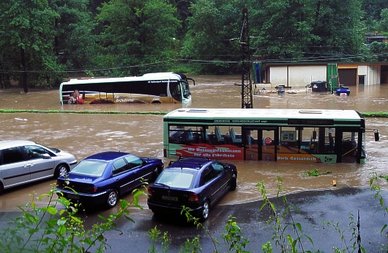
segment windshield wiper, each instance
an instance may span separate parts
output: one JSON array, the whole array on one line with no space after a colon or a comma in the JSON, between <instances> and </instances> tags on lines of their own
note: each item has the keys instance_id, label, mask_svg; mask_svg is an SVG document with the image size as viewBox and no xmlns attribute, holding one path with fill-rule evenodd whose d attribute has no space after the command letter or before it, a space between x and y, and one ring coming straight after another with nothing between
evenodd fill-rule
<instances>
[{"instance_id":1,"label":"windshield wiper","mask_svg":"<svg viewBox=\"0 0 388 253\"><path fill-rule=\"evenodd\" d=\"M157 184L161 185L169 189L172 188L168 185L163 183L157 182L159 183L154 183Z\"/></svg>"}]
</instances>

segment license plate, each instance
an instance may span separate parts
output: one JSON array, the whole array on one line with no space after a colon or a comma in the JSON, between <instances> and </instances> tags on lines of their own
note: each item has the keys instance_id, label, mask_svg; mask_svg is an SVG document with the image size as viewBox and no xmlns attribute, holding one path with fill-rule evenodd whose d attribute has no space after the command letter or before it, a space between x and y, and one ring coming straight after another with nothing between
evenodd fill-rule
<instances>
[{"instance_id":1,"label":"license plate","mask_svg":"<svg viewBox=\"0 0 388 253\"><path fill-rule=\"evenodd\" d=\"M161 198L164 200L173 201L178 201L178 197L172 196L164 196L164 194Z\"/></svg>"},{"instance_id":2,"label":"license plate","mask_svg":"<svg viewBox=\"0 0 388 253\"><path fill-rule=\"evenodd\" d=\"M67 194L67 198L70 199L75 200L79 200L80 199L79 195L73 194Z\"/></svg>"}]
</instances>

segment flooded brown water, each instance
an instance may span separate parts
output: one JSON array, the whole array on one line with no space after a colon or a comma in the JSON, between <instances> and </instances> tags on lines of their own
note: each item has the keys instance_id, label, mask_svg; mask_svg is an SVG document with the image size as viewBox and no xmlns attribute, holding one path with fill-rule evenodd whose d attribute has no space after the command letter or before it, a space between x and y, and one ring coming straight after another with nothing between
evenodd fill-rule
<instances>
[{"instance_id":1,"label":"flooded brown water","mask_svg":"<svg viewBox=\"0 0 388 253\"><path fill-rule=\"evenodd\" d=\"M141 156L163 157L162 144L162 115L141 115L45 113L0 113L0 139L29 139L47 146L57 147L73 153L79 159L99 151L114 150L129 151ZM277 178L282 178L282 192L291 192L334 188L332 182L336 179L337 188L346 186L367 187L372 174L388 175L388 160L386 156L388 152L388 119L376 118L367 118L366 149L368 156L366 164L293 164L282 162L258 162L248 161L234 162L238 167L238 189L223 199L221 204L232 204L256 200L261 198L256 186L261 180L265 183L269 195L275 195L278 190ZM254 97L254 108L290 108L355 109L361 112L388 110L388 85L382 85L351 87L350 97L342 97L329 94L313 93L305 88L289 89L280 97L270 85L257 85ZM180 107L180 104L116 104L84 105L60 105L58 90L35 91L25 94L17 90L0 91L0 109L35 109L109 111L158 111L167 112ZM193 99L191 107L241 108L241 87L235 84L240 83L240 76L201 76L195 78L197 85L191 87ZM0 210L7 211L23 205L31 199L31 194L47 193L56 181L51 180L11 190L0 196ZM314 177L307 176L306 172L316 168L325 175ZM380 129L380 142L374 142L373 129ZM142 204L146 207L144 198Z\"/></svg>"}]
</instances>

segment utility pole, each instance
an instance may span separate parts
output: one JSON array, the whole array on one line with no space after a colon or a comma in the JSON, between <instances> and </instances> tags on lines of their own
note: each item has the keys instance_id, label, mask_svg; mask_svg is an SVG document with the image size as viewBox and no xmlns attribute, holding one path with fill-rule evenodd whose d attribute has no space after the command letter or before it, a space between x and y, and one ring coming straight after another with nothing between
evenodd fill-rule
<instances>
[{"instance_id":1,"label":"utility pole","mask_svg":"<svg viewBox=\"0 0 388 253\"><path fill-rule=\"evenodd\" d=\"M242 101L241 108L253 108L253 94L252 90L251 69L251 57L249 44L248 13L247 7L242 10L242 26L240 38L240 42L242 58L242 89L241 93L242 97Z\"/></svg>"}]
</instances>

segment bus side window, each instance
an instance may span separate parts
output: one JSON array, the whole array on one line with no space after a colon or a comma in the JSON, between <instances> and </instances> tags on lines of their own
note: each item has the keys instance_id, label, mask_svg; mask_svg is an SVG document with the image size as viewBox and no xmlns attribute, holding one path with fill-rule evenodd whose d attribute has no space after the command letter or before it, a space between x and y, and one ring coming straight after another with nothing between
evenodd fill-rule
<instances>
[{"instance_id":1,"label":"bus side window","mask_svg":"<svg viewBox=\"0 0 388 253\"><path fill-rule=\"evenodd\" d=\"M229 133L229 135L231 139L232 144L242 144L242 139L241 134L236 134L235 130L234 128L230 128Z\"/></svg>"},{"instance_id":2,"label":"bus side window","mask_svg":"<svg viewBox=\"0 0 388 253\"><path fill-rule=\"evenodd\" d=\"M185 131L185 137L186 135L185 139L185 143L193 143L194 141L194 135L192 130L190 129L189 129Z\"/></svg>"},{"instance_id":3,"label":"bus side window","mask_svg":"<svg viewBox=\"0 0 388 253\"><path fill-rule=\"evenodd\" d=\"M215 136L218 143L223 143L224 141L224 137L222 135L220 130L218 126L215 126Z\"/></svg>"}]
</instances>

